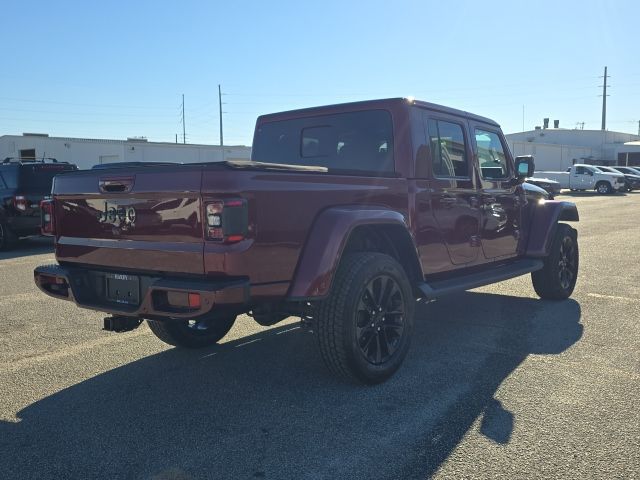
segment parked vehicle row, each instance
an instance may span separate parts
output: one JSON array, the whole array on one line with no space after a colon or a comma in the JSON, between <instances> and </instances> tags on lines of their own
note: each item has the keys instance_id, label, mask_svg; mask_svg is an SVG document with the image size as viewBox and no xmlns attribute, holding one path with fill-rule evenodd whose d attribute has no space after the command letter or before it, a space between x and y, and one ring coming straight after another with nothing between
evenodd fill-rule
<instances>
[{"instance_id":1,"label":"parked vehicle row","mask_svg":"<svg viewBox=\"0 0 640 480\"><path fill-rule=\"evenodd\" d=\"M617 172L604 171L595 166L586 164L575 164L564 172L544 171L537 172L538 176L543 176L547 178L558 182L561 188L573 191L579 191L594 190L601 194L609 194L615 192L626 190L627 186L624 174Z\"/></svg>"},{"instance_id":2,"label":"parked vehicle row","mask_svg":"<svg viewBox=\"0 0 640 480\"><path fill-rule=\"evenodd\" d=\"M631 168L626 172L621 169L622 167L596 166L597 169L601 171L606 172L618 174L624 174L625 186L626 191L631 191L636 189L640 189L640 172L636 172Z\"/></svg>"}]
</instances>

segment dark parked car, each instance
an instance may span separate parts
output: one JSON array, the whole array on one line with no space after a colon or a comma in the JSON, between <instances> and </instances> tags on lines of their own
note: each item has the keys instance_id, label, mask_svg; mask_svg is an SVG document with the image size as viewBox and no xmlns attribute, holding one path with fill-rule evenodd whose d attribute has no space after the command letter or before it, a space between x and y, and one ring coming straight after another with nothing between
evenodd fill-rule
<instances>
[{"instance_id":1,"label":"dark parked car","mask_svg":"<svg viewBox=\"0 0 640 480\"><path fill-rule=\"evenodd\" d=\"M640 167L636 168L632 167L618 166L612 167L612 168L619 172L624 174L626 179L627 174L628 175L632 175L633 177L637 177L639 181L640 179ZM640 186L638 186L638 181L635 182L636 186L631 185L633 189L637 189L640 188Z\"/></svg>"},{"instance_id":2,"label":"dark parked car","mask_svg":"<svg viewBox=\"0 0 640 480\"><path fill-rule=\"evenodd\" d=\"M201 347L216 344L231 328L237 315L247 313L262 325L272 325L289 316L299 316L314 329L322 357L330 370L341 376L365 383L381 382L393 374L404 360L412 337L416 300L426 300L531 273L534 289L541 298L563 300L572 294L578 273L577 231L563 221L578 221L577 206L568 202L531 200L522 184L534 171L531 157L514 161L498 124L490 119L430 103L397 98L314 108L260 116L256 125L251 160L182 165L163 165L81 171L56 178L52 201L42 205L49 216L42 228L55 236L57 265L35 268L35 282L46 294L113 315L105 319L105 329L116 331L133 330L146 318L153 333L165 342L181 347Z\"/></svg>"},{"instance_id":3,"label":"dark parked car","mask_svg":"<svg viewBox=\"0 0 640 480\"><path fill-rule=\"evenodd\" d=\"M624 174L627 174L640 175L640 167L636 167L618 166L614 166L616 167L611 167L613 168Z\"/></svg>"},{"instance_id":4,"label":"dark parked car","mask_svg":"<svg viewBox=\"0 0 640 480\"><path fill-rule=\"evenodd\" d=\"M527 183L534 185L543 189L549 194L549 199L554 200L555 196L559 194L561 190L560 183L556 181L546 178L531 177L526 179Z\"/></svg>"},{"instance_id":5,"label":"dark parked car","mask_svg":"<svg viewBox=\"0 0 640 480\"><path fill-rule=\"evenodd\" d=\"M23 160L7 158L0 165L0 249L4 249L9 247L22 237L40 234L40 201L50 194L52 185L52 180L55 175L65 172L76 170L76 166L68 163L57 162L53 159L31 160Z\"/></svg>"},{"instance_id":6,"label":"dark parked car","mask_svg":"<svg viewBox=\"0 0 640 480\"><path fill-rule=\"evenodd\" d=\"M613 173L623 173L625 180L625 189L630 192L630 191L640 189L640 175L637 174L627 173L618 169L618 167L598 166L594 167L601 171Z\"/></svg>"},{"instance_id":7,"label":"dark parked car","mask_svg":"<svg viewBox=\"0 0 640 480\"><path fill-rule=\"evenodd\" d=\"M546 190L531 183L525 182L522 185L525 192L527 199L531 201L542 201L551 200L550 195Z\"/></svg>"}]
</instances>

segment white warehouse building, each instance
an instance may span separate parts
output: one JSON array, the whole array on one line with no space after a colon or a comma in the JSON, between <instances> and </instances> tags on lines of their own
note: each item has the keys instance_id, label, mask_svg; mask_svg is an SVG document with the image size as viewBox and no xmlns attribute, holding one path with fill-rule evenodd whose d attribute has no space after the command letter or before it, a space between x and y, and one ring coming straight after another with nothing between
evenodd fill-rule
<instances>
[{"instance_id":1,"label":"white warehouse building","mask_svg":"<svg viewBox=\"0 0 640 480\"><path fill-rule=\"evenodd\" d=\"M562 171L574 164L581 163L604 165L623 165L636 166L640 165L640 136L632 134L602 130L587 130L552 128L536 128L535 130L504 135L514 156L523 155L534 155L536 170L553 170Z\"/></svg>"},{"instance_id":2,"label":"white warehouse building","mask_svg":"<svg viewBox=\"0 0 640 480\"><path fill-rule=\"evenodd\" d=\"M21 135L0 135L0 162L7 158L37 159L42 158L54 158L58 161L73 163L80 169L87 169L97 164L120 162L170 162L183 163L210 162L226 160L250 160L251 148L246 146L223 146L173 143L169 142L150 142L145 138L129 138L125 140L90 139L58 137L50 137L46 134L33 134L25 133Z\"/></svg>"}]
</instances>

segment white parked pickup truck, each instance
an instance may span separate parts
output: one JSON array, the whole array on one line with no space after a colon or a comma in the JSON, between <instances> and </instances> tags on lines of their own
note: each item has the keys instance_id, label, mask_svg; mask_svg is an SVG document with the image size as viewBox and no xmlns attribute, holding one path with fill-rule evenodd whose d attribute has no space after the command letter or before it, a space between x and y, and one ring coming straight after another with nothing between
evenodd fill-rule
<instances>
[{"instance_id":1,"label":"white parked pickup truck","mask_svg":"<svg viewBox=\"0 0 640 480\"><path fill-rule=\"evenodd\" d=\"M585 164L576 164L566 170L566 172L536 171L536 175L540 175L560 183L560 188L567 189L574 191L596 190L599 194L607 194L625 189L625 179L623 174L618 174L599 171L594 166Z\"/></svg>"}]
</instances>

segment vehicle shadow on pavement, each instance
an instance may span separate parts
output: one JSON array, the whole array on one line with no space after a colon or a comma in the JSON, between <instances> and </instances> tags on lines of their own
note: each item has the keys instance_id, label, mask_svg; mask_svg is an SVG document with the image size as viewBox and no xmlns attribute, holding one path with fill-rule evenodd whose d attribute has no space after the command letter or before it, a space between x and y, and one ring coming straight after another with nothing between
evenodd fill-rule
<instances>
[{"instance_id":1,"label":"vehicle shadow on pavement","mask_svg":"<svg viewBox=\"0 0 640 480\"><path fill-rule=\"evenodd\" d=\"M40 255L54 252L54 248L53 239L48 237L33 237L19 240L12 247L7 250L0 250L0 260L17 258L35 255Z\"/></svg>"},{"instance_id":2,"label":"vehicle shadow on pavement","mask_svg":"<svg viewBox=\"0 0 640 480\"><path fill-rule=\"evenodd\" d=\"M0 477L8 478L299 478L425 478L434 474L478 419L480 433L498 443L508 443L520 412L509 412L494 395L502 382L530 355L558 355L582 338L580 305L573 300L553 302L468 291L419 308L411 352L397 375L382 385L366 387L341 383L326 372L317 353L314 335L289 324L202 351L167 350L101 374L36 402L17 413L18 423L0 422Z\"/></svg>"}]
</instances>

